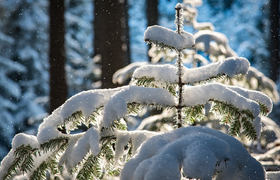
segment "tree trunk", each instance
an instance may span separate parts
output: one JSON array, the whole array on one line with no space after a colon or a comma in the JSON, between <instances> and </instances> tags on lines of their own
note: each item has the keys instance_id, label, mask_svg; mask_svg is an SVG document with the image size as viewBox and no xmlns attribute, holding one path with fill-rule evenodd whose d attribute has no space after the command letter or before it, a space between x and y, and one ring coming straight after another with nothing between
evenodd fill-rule
<instances>
[{"instance_id":1,"label":"tree trunk","mask_svg":"<svg viewBox=\"0 0 280 180\"><path fill-rule=\"evenodd\" d=\"M270 0L270 45L269 43L270 51L270 66L271 70L270 73L270 78L275 81L279 78L279 36L279 0Z\"/></svg>"},{"instance_id":2,"label":"tree trunk","mask_svg":"<svg viewBox=\"0 0 280 180\"><path fill-rule=\"evenodd\" d=\"M147 26L158 25L158 0L146 0L146 10L147 22ZM151 47L151 46L149 43L148 47L148 51ZM150 62L151 62L151 57L148 57Z\"/></svg>"},{"instance_id":3,"label":"tree trunk","mask_svg":"<svg viewBox=\"0 0 280 180\"><path fill-rule=\"evenodd\" d=\"M50 113L57 108L66 101L67 97L67 87L65 75L65 37L64 39L65 33L65 24L64 13L65 11L64 0L50 0L49 8L50 20L50 29L49 38L50 42L49 47L50 81L50 104L49 111Z\"/></svg>"},{"instance_id":4,"label":"tree trunk","mask_svg":"<svg viewBox=\"0 0 280 180\"><path fill-rule=\"evenodd\" d=\"M130 63L130 55L128 31L127 10L127 0L94 0L94 55L101 54L101 66L102 74L101 78L102 84L102 88L113 88L118 86L112 83L112 76L118 69L122 68Z\"/></svg>"}]
</instances>

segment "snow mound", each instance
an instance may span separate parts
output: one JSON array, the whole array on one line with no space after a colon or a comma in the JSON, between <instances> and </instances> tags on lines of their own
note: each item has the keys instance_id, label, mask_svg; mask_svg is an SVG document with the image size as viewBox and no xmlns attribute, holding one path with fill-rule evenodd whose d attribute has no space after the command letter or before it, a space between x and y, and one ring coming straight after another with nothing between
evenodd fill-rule
<instances>
[{"instance_id":1,"label":"snow mound","mask_svg":"<svg viewBox=\"0 0 280 180\"><path fill-rule=\"evenodd\" d=\"M163 180L168 179L181 180L181 174L180 169L181 167L187 178L197 178L205 180L211 180L214 175L217 180L235 180L239 179L258 180L265 180L265 172L261 164L252 157L239 141L234 138L219 131L204 127L185 127L163 134L152 137L142 144L139 151L124 167L120 177L121 180Z\"/></svg>"}]
</instances>

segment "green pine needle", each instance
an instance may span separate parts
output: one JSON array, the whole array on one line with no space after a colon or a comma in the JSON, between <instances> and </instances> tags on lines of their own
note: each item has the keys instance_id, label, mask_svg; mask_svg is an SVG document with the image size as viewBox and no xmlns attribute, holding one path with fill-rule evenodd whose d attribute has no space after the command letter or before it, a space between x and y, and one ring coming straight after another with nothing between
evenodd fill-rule
<instances>
[{"instance_id":1,"label":"green pine needle","mask_svg":"<svg viewBox=\"0 0 280 180\"><path fill-rule=\"evenodd\" d=\"M97 118L100 114L100 112L102 109L102 107L100 107L91 113L91 115L87 118L83 115L82 111L78 111L74 112L71 116L65 119L64 122L59 128L63 129L64 126L65 128L67 124L71 124L70 125L67 130L72 130L79 129L77 128L83 124L89 127L89 123L90 124L96 125L97 123Z\"/></svg>"},{"instance_id":2,"label":"green pine needle","mask_svg":"<svg viewBox=\"0 0 280 180\"><path fill-rule=\"evenodd\" d=\"M39 151L38 148L34 148L29 145L30 144L26 145L23 144L16 149L14 153L15 159L4 176L3 178L4 180L12 178L13 174L16 174L18 168L21 172L26 173L31 170L34 166L34 162L33 158L37 156Z\"/></svg>"},{"instance_id":3,"label":"green pine needle","mask_svg":"<svg viewBox=\"0 0 280 180\"><path fill-rule=\"evenodd\" d=\"M167 45L163 43L157 42L159 41L150 40L146 39L148 40L144 40L149 44L153 44L159 48L160 49L166 49L167 48L168 49L177 51L177 48L176 48L172 46Z\"/></svg>"},{"instance_id":4,"label":"green pine needle","mask_svg":"<svg viewBox=\"0 0 280 180\"><path fill-rule=\"evenodd\" d=\"M88 156L81 169L77 175L76 179L79 180L84 180L99 179L101 178L103 174L101 166L102 158L102 154L100 153L96 156L94 158L92 154Z\"/></svg>"},{"instance_id":5,"label":"green pine needle","mask_svg":"<svg viewBox=\"0 0 280 180\"><path fill-rule=\"evenodd\" d=\"M243 126L246 137L250 138L248 139L253 139L253 140L257 139L257 134L252 123L250 121L249 122L247 118L243 117L241 121Z\"/></svg>"},{"instance_id":6,"label":"green pine needle","mask_svg":"<svg viewBox=\"0 0 280 180\"><path fill-rule=\"evenodd\" d=\"M42 148L43 152L46 152L52 150L56 150L58 149L62 151L66 150L66 149L68 145L68 141L69 141L67 137L57 137L59 138L49 140L49 141L42 144L41 145L41 150Z\"/></svg>"},{"instance_id":7,"label":"green pine needle","mask_svg":"<svg viewBox=\"0 0 280 180\"><path fill-rule=\"evenodd\" d=\"M198 105L194 107L191 107L183 108L183 110L182 110L185 117L184 117L186 122L189 124L195 124L193 123L197 120L199 121L205 118L204 111L203 113L204 107L204 105Z\"/></svg>"},{"instance_id":8,"label":"green pine needle","mask_svg":"<svg viewBox=\"0 0 280 180\"><path fill-rule=\"evenodd\" d=\"M255 139L257 138L257 134L252 123L253 123L254 118L253 113L249 110L241 110L234 106L225 102L220 101L216 100L211 100L214 104L211 109L212 112L222 115L220 120L222 124L226 124L230 126L229 133L232 135L236 135L240 134L241 127L241 123L244 129L245 135L250 139ZM240 123L240 119L242 119L241 121Z\"/></svg>"},{"instance_id":9,"label":"green pine needle","mask_svg":"<svg viewBox=\"0 0 280 180\"><path fill-rule=\"evenodd\" d=\"M176 96L176 88L177 84L173 84L169 82L165 82L156 80L154 79L156 78L152 77L143 76L139 78L134 78L134 79L136 86L150 87L154 88L163 88L169 91L172 95ZM160 83L160 87L159 86Z\"/></svg>"}]
</instances>

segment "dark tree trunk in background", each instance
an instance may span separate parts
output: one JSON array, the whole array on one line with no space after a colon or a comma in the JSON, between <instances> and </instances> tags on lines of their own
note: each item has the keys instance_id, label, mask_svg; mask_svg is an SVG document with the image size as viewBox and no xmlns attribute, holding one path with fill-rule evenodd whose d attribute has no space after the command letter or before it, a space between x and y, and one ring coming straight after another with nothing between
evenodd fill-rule
<instances>
[{"instance_id":1,"label":"dark tree trunk in background","mask_svg":"<svg viewBox=\"0 0 280 180\"><path fill-rule=\"evenodd\" d=\"M128 28L128 11L127 0L94 0L94 55L101 54L101 66L102 74L101 78L102 84L102 88L113 88L118 86L112 83L112 76L118 69L122 68L130 63L130 56Z\"/></svg>"},{"instance_id":2,"label":"dark tree trunk in background","mask_svg":"<svg viewBox=\"0 0 280 180\"><path fill-rule=\"evenodd\" d=\"M158 0L146 0L146 12L147 22L147 26L158 25ZM149 43L148 47L148 51L151 47L151 46ZM149 57L149 61L151 61L151 57Z\"/></svg>"},{"instance_id":3,"label":"dark tree trunk in background","mask_svg":"<svg viewBox=\"0 0 280 180\"><path fill-rule=\"evenodd\" d=\"M49 0L50 28L49 38L50 42L49 47L50 81L50 106L49 111L50 113L57 108L66 101L67 97L67 87L65 75L65 37L64 39L65 33L65 26L64 13L65 11L64 0Z\"/></svg>"},{"instance_id":4,"label":"dark tree trunk in background","mask_svg":"<svg viewBox=\"0 0 280 180\"><path fill-rule=\"evenodd\" d=\"M279 0L270 0L270 42L269 46L270 52L270 65L271 71L270 78L275 81L279 78L279 36Z\"/></svg>"}]
</instances>

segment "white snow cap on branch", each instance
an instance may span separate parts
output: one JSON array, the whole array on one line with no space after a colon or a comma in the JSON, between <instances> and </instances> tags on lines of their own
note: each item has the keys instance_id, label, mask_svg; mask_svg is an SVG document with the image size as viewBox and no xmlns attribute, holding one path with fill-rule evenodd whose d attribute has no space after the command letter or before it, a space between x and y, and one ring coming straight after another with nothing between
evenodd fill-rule
<instances>
[{"instance_id":1,"label":"white snow cap on branch","mask_svg":"<svg viewBox=\"0 0 280 180\"><path fill-rule=\"evenodd\" d=\"M267 113L269 113L271 112L273 107L273 103L271 99L266 95L258 91L250 90L243 88L235 86L228 86L226 87L236 92L242 96L244 96L246 98L253 100L257 102L259 102L263 104L267 107L268 111Z\"/></svg>"},{"instance_id":2,"label":"white snow cap on branch","mask_svg":"<svg viewBox=\"0 0 280 180\"><path fill-rule=\"evenodd\" d=\"M62 105L54 111L51 115L44 119L44 121L39 127L39 132L44 128L52 126L56 128L58 126L62 124L65 119L69 117L74 113L78 111L81 111L85 117L86 118L88 118L91 114L94 111L98 108L105 105L112 95L119 91L123 88L125 88L125 86L120 88L110 89L94 90L84 91L75 95L70 98Z\"/></svg>"},{"instance_id":3,"label":"white snow cap on branch","mask_svg":"<svg viewBox=\"0 0 280 180\"><path fill-rule=\"evenodd\" d=\"M113 83L118 84L116 83L120 84L124 84L126 80L128 80L132 75L136 68L137 69L139 67L143 66L148 64L148 62L136 62L132 63L123 68L122 68L115 72L112 79Z\"/></svg>"},{"instance_id":4,"label":"white snow cap on branch","mask_svg":"<svg viewBox=\"0 0 280 180\"><path fill-rule=\"evenodd\" d=\"M194 35L196 44L197 43L203 43L204 45L204 51L208 52L210 48L210 43L211 41L215 41L219 47L220 49L226 57L230 57L234 56L235 57L237 56L236 52L235 52L230 48L228 39L225 35L221 33L208 30L204 30L200 31L195 34Z\"/></svg>"},{"instance_id":5,"label":"white snow cap on branch","mask_svg":"<svg viewBox=\"0 0 280 180\"><path fill-rule=\"evenodd\" d=\"M153 88L149 88L134 86L128 86L116 94L115 94L105 106L104 109L104 117L102 122L101 123L101 128L102 126L106 127L110 127L111 123L115 120L124 116L127 112L127 103L131 103L135 102L143 104L152 104L166 106L175 106L175 100L173 96L166 90L165 89Z\"/></svg>"},{"instance_id":6,"label":"white snow cap on branch","mask_svg":"<svg viewBox=\"0 0 280 180\"><path fill-rule=\"evenodd\" d=\"M209 64L198 68L189 69L185 67L182 68L183 71L182 82L187 84L191 84L197 82L203 81L216 76L220 74L224 74L230 76L228 77L233 77L234 75L241 74L246 74L249 68L250 64L248 60L244 58L240 57L231 57L218 62ZM168 64L166 65L147 65L139 68L134 71L133 78L139 78L144 76L148 77L152 77L159 81L164 81L172 83L178 83L178 76L176 75L177 67L173 65Z\"/></svg>"},{"instance_id":7,"label":"white snow cap on branch","mask_svg":"<svg viewBox=\"0 0 280 180\"><path fill-rule=\"evenodd\" d=\"M188 127L184 128L180 128L164 134L155 136L147 140L141 147L139 152L129 161L125 165L120 177L121 180L165 180L169 179L180 180L181 176L180 168L182 167L183 171L187 178L196 178L206 180L211 180L213 175L216 174L216 179L219 180L255 179L265 179L265 172L261 164L253 158L250 155L240 142L234 138L219 131L204 127Z\"/></svg>"},{"instance_id":8,"label":"white snow cap on branch","mask_svg":"<svg viewBox=\"0 0 280 180\"><path fill-rule=\"evenodd\" d=\"M166 28L156 25L148 27L144 34L144 41L150 41L154 43L161 43L168 47L171 47L175 49L180 50L193 47L195 44L194 36L191 34L187 32L183 31L179 34L176 32Z\"/></svg>"},{"instance_id":9,"label":"white snow cap on branch","mask_svg":"<svg viewBox=\"0 0 280 180\"><path fill-rule=\"evenodd\" d=\"M211 84L188 87L184 90L183 95L183 100L182 105L193 107L199 105L203 105L207 103L210 99L226 102L233 105L239 109L242 110L249 110L252 112L255 119L254 120L255 131L257 132L257 137L259 137L261 132L260 116L260 108L258 103L252 100L246 98L235 91L222 84L217 83L213 83ZM195 99L191 97L200 97Z\"/></svg>"},{"instance_id":10,"label":"white snow cap on branch","mask_svg":"<svg viewBox=\"0 0 280 180\"><path fill-rule=\"evenodd\" d=\"M32 135L24 134L25 133L20 133L16 135L15 136L12 143L12 147L15 151L19 146L24 145L28 145L28 143L31 147L35 148L39 148L40 147L40 143L38 141L36 136Z\"/></svg>"},{"instance_id":11,"label":"white snow cap on branch","mask_svg":"<svg viewBox=\"0 0 280 180\"><path fill-rule=\"evenodd\" d=\"M33 148L39 148L40 146L39 142L38 141L36 136L24 134L25 133L18 133L14 138L12 144L12 148L9 152L1 162L0 171L0 179L3 179L3 177L8 170L8 169L12 164L15 159L15 154L16 149L22 145L29 145Z\"/></svg>"}]
</instances>

